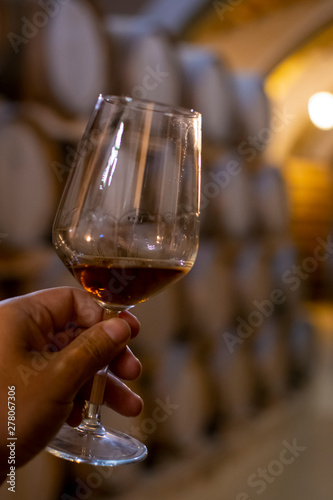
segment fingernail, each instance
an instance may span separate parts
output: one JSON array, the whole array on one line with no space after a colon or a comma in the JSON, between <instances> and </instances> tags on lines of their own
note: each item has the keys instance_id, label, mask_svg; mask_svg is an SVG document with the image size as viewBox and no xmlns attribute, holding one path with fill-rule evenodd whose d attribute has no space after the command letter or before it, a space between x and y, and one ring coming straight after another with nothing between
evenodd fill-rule
<instances>
[{"instance_id":1,"label":"fingernail","mask_svg":"<svg viewBox=\"0 0 333 500\"><path fill-rule=\"evenodd\" d=\"M131 333L130 327L126 321L119 318L114 318L104 322L103 328L106 333L117 343L124 343L130 339Z\"/></svg>"}]
</instances>

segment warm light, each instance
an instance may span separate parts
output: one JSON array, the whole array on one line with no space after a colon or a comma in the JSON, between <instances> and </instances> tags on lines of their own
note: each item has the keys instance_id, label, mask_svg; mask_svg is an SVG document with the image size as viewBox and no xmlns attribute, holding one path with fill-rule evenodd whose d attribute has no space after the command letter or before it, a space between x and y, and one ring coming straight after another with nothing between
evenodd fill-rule
<instances>
[{"instance_id":1,"label":"warm light","mask_svg":"<svg viewBox=\"0 0 333 500\"><path fill-rule=\"evenodd\" d=\"M321 129L326 130L333 128L333 94L326 92L320 92L315 94L309 99L308 108L309 115L311 120L315 126Z\"/></svg>"}]
</instances>

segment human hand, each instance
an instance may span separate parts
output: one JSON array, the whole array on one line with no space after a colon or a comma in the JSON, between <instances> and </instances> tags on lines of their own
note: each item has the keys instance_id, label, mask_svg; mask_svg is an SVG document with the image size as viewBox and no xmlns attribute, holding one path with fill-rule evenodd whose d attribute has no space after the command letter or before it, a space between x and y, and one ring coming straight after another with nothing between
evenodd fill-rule
<instances>
[{"instance_id":1,"label":"human hand","mask_svg":"<svg viewBox=\"0 0 333 500\"><path fill-rule=\"evenodd\" d=\"M15 427L16 447L16 467L24 464L44 448L66 421L73 426L80 425L85 400L89 398L93 375L103 367L109 365L109 370L105 394L105 403L124 416L136 416L142 409L142 399L130 390L120 379L133 380L141 374L141 364L127 346L128 341L138 334L140 326L136 318L128 312L121 312L118 318L105 320L105 313L85 291L74 288L55 288L7 300L0 303L0 401L2 410L0 416L0 473L5 479L8 467L7 429L8 419L7 408L9 387L15 387Z\"/></svg>"}]
</instances>

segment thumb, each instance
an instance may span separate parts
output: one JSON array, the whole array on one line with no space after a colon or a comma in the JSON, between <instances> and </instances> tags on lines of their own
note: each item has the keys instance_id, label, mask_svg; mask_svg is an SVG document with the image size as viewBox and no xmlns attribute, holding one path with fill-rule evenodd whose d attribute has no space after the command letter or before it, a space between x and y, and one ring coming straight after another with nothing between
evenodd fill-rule
<instances>
[{"instance_id":1,"label":"thumb","mask_svg":"<svg viewBox=\"0 0 333 500\"><path fill-rule=\"evenodd\" d=\"M131 330L129 325L125 320L118 318L113 318L109 320L101 322L88 329L82 333L65 348L59 352L55 360L57 367L57 375L60 385L62 381L68 388L69 393L77 392L88 380L94 376L96 372L109 364L112 360L116 358L125 347L131 338Z\"/></svg>"}]
</instances>

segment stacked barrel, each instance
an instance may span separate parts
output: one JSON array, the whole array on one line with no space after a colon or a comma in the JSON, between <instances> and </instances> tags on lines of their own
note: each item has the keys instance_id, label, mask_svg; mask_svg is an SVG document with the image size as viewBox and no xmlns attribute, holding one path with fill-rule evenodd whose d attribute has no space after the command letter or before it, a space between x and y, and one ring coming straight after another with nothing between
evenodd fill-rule
<instances>
[{"instance_id":1,"label":"stacked barrel","mask_svg":"<svg viewBox=\"0 0 333 500\"><path fill-rule=\"evenodd\" d=\"M273 138L279 116L273 116L261 79L253 74L235 74L223 60L208 49L178 42L142 17L111 17L98 10L91 0L60 1L2 0L0 7L0 185L0 273L2 297L40 287L74 283L52 251L50 239L52 220L71 165L76 146L99 92L122 94L194 108L203 113L203 147L201 243L195 267L184 280L135 309L142 323L142 334L132 345L144 364L144 374L136 388L145 398L145 409L138 421L126 423L110 413L105 419L147 441L152 457L163 455L173 457L192 452L213 435L223 436L225 425L246 421L269 404L279 400L308 375L311 363L312 331L302 304L303 281L297 270L297 250L290 235L290 207L284 179L279 168L265 163L265 147Z\"/></svg>"},{"instance_id":2,"label":"stacked barrel","mask_svg":"<svg viewBox=\"0 0 333 500\"><path fill-rule=\"evenodd\" d=\"M90 2L73 0L69 2L65 1L2 0L0 8L0 96L0 136L1 164L0 173L1 207L0 211L1 255L0 274L2 283L1 292L2 297L47 282L43 274L53 269L54 255L50 250L50 237L52 222L62 189L71 164L68 158L74 149L83 131L85 122L94 104L97 94L108 89L110 67L109 62L109 42L104 29L101 15Z\"/></svg>"}]
</instances>

